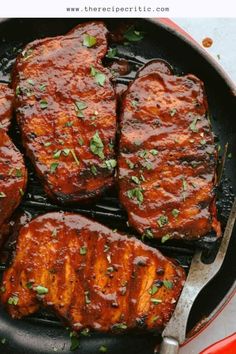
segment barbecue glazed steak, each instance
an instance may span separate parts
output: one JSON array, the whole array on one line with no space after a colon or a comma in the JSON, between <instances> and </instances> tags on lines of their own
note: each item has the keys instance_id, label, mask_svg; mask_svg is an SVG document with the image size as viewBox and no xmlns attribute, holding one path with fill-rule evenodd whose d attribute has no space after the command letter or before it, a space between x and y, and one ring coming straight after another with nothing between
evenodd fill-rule
<instances>
[{"instance_id":1,"label":"barbecue glazed steak","mask_svg":"<svg viewBox=\"0 0 236 354\"><path fill-rule=\"evenodd\" d=\"M108 69L104 68L101 61L107 50L107 30L102 22L92 22L79 25L67 35L63 36L38 40L28 44L17 60L13 75L13 83L16 93L16 99L17 119L21 129L23 141L28 155L35 167L37 172L44 184L45 189L49 196L60 202L72 202L86 200L101 194L104 189L112 185L113 181L114 168L116 164L114 157L114 143L116 131L116 99L114 90L111 84Z\"/></svg>"},{"instance_id":2,"label":"barbecue glazed steak","mask_svg":"<svg viewBox=\"0 0 236 354\"><path fill-rule=\"evenodd\" d=\"M8 129L12 116L12 109L13 91L5 84L0 84L0 248L3 243L8 232L8 226L7 224L13 212L19 204L25 189L27 180L27 174L22 156L9 137L6 132Z\"/></svg>"},{"instance_id":3,"label":"barbecue glazed steak","mask_svg":"<svg viewBox=\"0 0 236 354\"><path fill-rule=\"evenodd\" d=\"M220 225L216 217L214 189L216 181L216 169L217 155L210 123L207 117L207 103L203 84L196 76L188 75L181 77L175 76L166 70L166 73L153 70L153 62L149 72L147 66L143 69L147 72L146 76L140 73L137 79L131 84L124 97L121 118L120 155L118 161L118 170L120 193L120 200L128 212L129 224L143 234L151 238L163 238L163 242L169 238L182 238L191 239L200 237L214 230L219 237L220 233Z\"/></svg>"},{"instance_id":4,"label":"barbecue glazed steak","mask_svg":"<svg viewBox=\"0 0 236 354\"><path fill-rule=\"evenodd\" d=\"M3 279L1 300L13 318L19 318L36 312L40 306L51 308L65 322L78 331L85 327L100 331L121 330L136 328L160 329L167 323L173 311L184 282L185 274L182 268L174 264L155 249L147 246L135 238L130 238L113 231L102 225L77 214L55 212L46 214L38 217L23 227L19 234L15 259L9 269L5 271Z\"/></svg>"},{"instance_id":5,"label":"barbecue glazed steak","mask_svg":"<svg viewBox=\"0 0 236 354\"><path fill-rule=\"evenodd\" d=\"M10 121L12 116L13 108L13 100L14 94L12 90L13 89L10 89L8 85L3 83L0 83L0 129L3 129L7 131L8 127L9 129Z\"/></svg>"}]
</instances>

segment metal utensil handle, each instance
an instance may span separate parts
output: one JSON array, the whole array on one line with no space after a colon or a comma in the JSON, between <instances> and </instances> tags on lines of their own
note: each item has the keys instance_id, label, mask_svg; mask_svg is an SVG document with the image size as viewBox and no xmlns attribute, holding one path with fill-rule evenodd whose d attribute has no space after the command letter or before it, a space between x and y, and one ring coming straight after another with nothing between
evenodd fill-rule
<instances>
[{"instance_id":1,"label":"metal utensil handle","mask_svg":"<svg viewBox=\"0 0 236 354\"><path fill-rule=\"evenodd\" d=\"M161 345L159 354L178 354L179 350L179 344L177 340L173 338L169 337L164 337L162 342Z\"/></svg>"}]
</instances>

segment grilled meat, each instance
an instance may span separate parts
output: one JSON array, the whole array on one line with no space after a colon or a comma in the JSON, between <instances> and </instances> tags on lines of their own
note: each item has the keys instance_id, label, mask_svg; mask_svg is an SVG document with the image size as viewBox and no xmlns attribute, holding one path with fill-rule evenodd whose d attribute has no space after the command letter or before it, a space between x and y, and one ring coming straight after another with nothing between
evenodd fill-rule
<instances>
[{"instance_id":1,"label":"grilled meat","mask_svg":"<svg viewBox=\"0 0 236 354\"><path fill-rule=\"evenodd\" d=\"M203 84L197 77L190 75L180 77L172 75L170 70L153 70L154 65L152 61L150 70L145 66L145 76L141 72L131 85L124 96L121 117L120 153L118 161L118 172L120 192L120 199L127 211L130 225L148 237L160 238L164 237L163 241L169 238L182 238L191 239L200 237L214 230L219 237L221 230L216 215L214 188L216 181L216 170L217 154L214 143L214 139L207 113L207 103Z\"/></svg>"},{"instance_id":2,"label":"grilled meat","mask_svg":"<svg viewBox=\"0 0 236 354\"><path fill-rule=\"evenodd\" d=\"M105 56L107 49L107 30L102 22L90 22L78 26L65 36L37 40L29 44L18 58L13 72L13 85L16 92L16 99L17 119L21 129L23 140L27 153L34 165L39 176L43 182L45 189L49 196L60 202L72 202L86 200L101 194L103 190L112 185L115 164L114 153L114 143L116 131L116 99L114 90L111 84L109 70L103 67L101 60Z\"/></svg>"},{"instance_id":3,"label":"grilled meat","mask_svg":"<svg viewBox=\"0 0 236 354\"><path fill-rule=\"evenodd\" d=\"M12 89L10 89L8 85L3 83L0 83L0 129L2 129L7 130L10 124L11 116L12 118L13 106L13 99L14 95Z\"/></svg>"},{"instance_id":4,"label":"grilled meat","mask_svg":"<svg viewBox=\"0 0 236 354\"><path fill-rule=\"evenodd\" d=\"M9 137L6 133L9 127L12 116L13 98L13 92L6 84L0 83L0 247L3 244L8 233L8 222L13 212L19 204L25 189L27 180L27 174L22 156Z\"/></svg>"},{"instance_id":5,"label":"grilled meat","mask_svg":"<svg viewBox=\"0 0 236 354\"><path fill-rule=\"evenodd\" d=\"M76 214L57 212L43 215L36 218L26 225L20 230L15 258L9 269L5 271L3 278L1 300L13 318L19 318L36 312L40 306L46 307L51 309L77 332L85 327L101 331L120 330L136 328L161 329L167 322L171 315L182 288L185 277L183 269L164 257L160 252L146 245L134 238L129 238L109 229L98 223Z\"/></svg>"}]
</instances>

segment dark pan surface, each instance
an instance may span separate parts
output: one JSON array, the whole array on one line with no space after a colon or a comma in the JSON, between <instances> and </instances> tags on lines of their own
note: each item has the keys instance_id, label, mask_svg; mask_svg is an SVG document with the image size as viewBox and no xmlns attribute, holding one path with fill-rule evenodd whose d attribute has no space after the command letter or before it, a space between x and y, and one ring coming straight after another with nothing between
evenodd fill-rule
<instances>
[{"instance_id":1,"label":"dark pan surface","mask_svg":"<svg viewBox=\"0 0 236 354\"><path fill-rule=\"evenodd\" d=\"M221 155L225 144L229 142L229 152L233 156L226 159L225 171L221 186L218 189L218 205L220 221L225 225L236 188L236 155L232 152L236 151L236 125L235 121L236 105L236 100L231 91L230 86L213 66L195 49L172 31L167 30L164 26L145 20L135 20L137 29L145 31L145 38L140 42L128 45L118 45L118 56L129 61L133 70L125 77L120 77L115 80L121 83L128 83L134 76L137 69L148 60L154 58L163 58L171 64L177 74L188 73L193 73L201 78L205 82L209 103L213 129L217 137L217 143L221 148ZM4 310L0 308L0 353L9 354L70 353L70 345L69 330L65 329L54 316L48 313L41 313L20 321L12 321ZM19 49L25 44L34 39L65 33L75 25L83 20L77 19L12 19L0 23L0 81L10 82L10 70ZM89 337L81 337L78 353L85 354L99 353L99 347L104 344L108 349L107 353L120 354L151 354L160 337L150 334L130 334L117 336L93 334ZM236 234L234 234L224 266L220 273L200 296L193 309L189 323L189 330L203 317L209 315L222 299L230 288L235 279L236 271L236 259L234 252L236 245ZM73 209L65 208L85 214L113 228L117 228L122 231L131 232L126 224L126 215L119 205L117 198L117 192L114 188L95 203L88 205L77 205ZM20 210L32 216L51 210L61 209L49 201L43 192L39 182L35 177L27 160L30 175L28 189ZM156 244L166 255L177 259L187 271L196 243L181 243L171 242L163 245ZM208 235L198 246L203 247L207 256L216 246L213 235ZM15 122L11 131L11 135L14 141L21 150L20 137ZM128 20L116 19L105 20L109 28L125 23ZM0 270L4 270L6 266L3 261ZM1 344L2 338L6 338L6 344ZM6 252L12 247L10 243Z\"/></svg>"}]
</instances>

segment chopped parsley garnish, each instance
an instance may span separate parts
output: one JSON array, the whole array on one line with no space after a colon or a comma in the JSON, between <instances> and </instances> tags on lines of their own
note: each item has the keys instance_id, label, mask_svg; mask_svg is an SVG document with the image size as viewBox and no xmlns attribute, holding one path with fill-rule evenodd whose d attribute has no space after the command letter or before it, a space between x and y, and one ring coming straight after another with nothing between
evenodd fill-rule
<instances>
[{"instance_id":1,"label":"chopped parsley garnish","mask_svg":"<svg viewBox=\"0 0 236 354\"><path fill-rule=\"evenodd\" d=\"M58 159L59 158L61 154L61 150L57 150L53 155L53 158Z\"/></svg>"},{"instance_id":2,"label":"chopped parsley garnish","mask_svg":"<svg viewBox=\"0 0 236 354\"><path fill-rule=\"evenodd\" d=\"M182 185L183 191L186 191L188 187L188 184L186 180L184 179L186 178L182 178Z\"/></svg>"},{"instance_id":3,"label":"chopped parsley garnish","mask_svg":"<svg viewBox=\"0 0 236 354\"><path fill-rule=\"evenodd\" d=\"M84 37L83 42L83 46L85 46L89 48L94 46L97 42L96 37L95 37L91 35L86 34Z\"/></svg>"},{"instance_id":4,"label":"chopped parsley garnish","mask_svg":"<svg viewBox=\"0 0 236 354\"><path fill-rule=\"evenodd\" d=\"M201 145L205 145L206 144L206 140L205 139L201 139L200 143Z\"/></svg>"},{"instance_id":5,"label":"chopped parsley garnish","mask_svg":"<svg viewBox=\"0 0 236 354\"><path fill-rule=\"evenodd\" d=\"M17 305L19 300L18 296L15 295L9 298L8 299L8 304L11 305L15 305L16 306Z\"/></svg>"},{"instance_id":6,"label":"chopped parsley garnish","mask_svg":"<svg viewBox=\"0 0 236 354\"><path fill-rule=\"evenodd\" d=\"M24 196L24 192L22 188L19 188L19 192L21 196Z\"/></svg>"},{"instance_id":7,"label":"chopped parsley garnish","mask_svg":"<svg viewBox=\"0 0 236 354\"><path fill-rule=\"evenodd\" d=\"M107 160L104 162L105 166L106 167L110 170L111 170L116 167L117 163L118 162L114 159L109 159L111 160Z\"/></svg>"},{"instance_id":8,"label":"chopped parsley garnish","mask_svg":"<svg viewBox=\"0 0 236 354\"><path fill-rule=\"evenodd\" d=\"M0 198L5 198L6 196L7 195L3 192L0 192Z\"/></svg>"},{"instance_id":9,"label":"chopped parsley garnish","mask_svg":"<svg viewBox=\"0 0 236 354\"><path fill-rule=\"evenodd\" d=\"M84 336L89 336L90 333L90 329L89 328L85 328L79 333Z\"/></svg>"},{"instance_id":10,"label":"chopped parsley garnish","mask_svg":"<svg viewBox=\"0 0 236 354\"><path fill-rule=\"evenodd\" d=\"M142 236L142 240L143 239L146 237L150 239L152 239L154 237L153 234L152 230L150 229L146 229Z\"/></svg>"},{"instance_id":11,"label":"chopped parsley garnish","mask_svg":"<svg viewBox=\"0 0 236 354\"><path fill-rule=\"evenodd\" d=\"M135 165L135 164L128 159L126 159L126 162L129 167L129 168L133 169Z\"/></svg>"},{"instance_id":12,"label":"chopped parsley garnish","mask_svg":"<svg viewBox=\"0 0 236 354\"><path fill-rule=\"evenodd\" d=\"M31 79L28 79L27 81L30 85L34 86L35 82Z\"/></svg>"},{"instance_id":13,"label":"chopped parsley garnish","mask_svg":"<svg viewBox=\"0 0 236 354\"><path fill-rule=\"evenodd\" d=\"M171 212L174 217L177 218L180 212L178 209L173 209L172 212Z\"/></svg>"},{"instance_id":14,"label":"chopped parsley garnish","mask_svg":"<svg viewBox=\"0 0 236 354\"><path fill-rule=\"evenodd\" d=\"M158 287L156 285L152 285L152 286L148 291L148 292L150 295L154 295L158 290Z\"/></svg>"},{"instance_id":15,"label":"chopped parsley garnish","mask_svg":"<svg viewBox=\"0 0 236 354\"><path fill-rule=\"evenodd\" d=\"M168 289L172 289L173 287L173 282L168 280L163 280L163 285Z\"/></svg>"},{"instance_id":16,"label":"chopped parsley garnish","mask_svg":"<svg viewBox=\"0 0 236 354\"><path fill-rule=\"evenodd\" d=\"M142 189L139 187L137 187L133 189L127 191L128 198L132 199L136 199L140 205L142 203L144 198L143 197Z\"/></svg>"},{"instance_id":17,"label":"chopped parsley garnish","mask_svg":"<svg viewBox=\"0 0 236 354\"><path fill-rule=\"evenodd\" d=\"M232 153L229 153L228 156L229 159L232 158Z\"/></svg>"},{"instance_id":18,"label":"chopped parsley garnish","mask_svg":"<svg viewBox=\"0 0 236 354\"><path fill-rule=\"evenodd\" d=\"M138 103L137 101L133 100L131 102L132 107L137 107Z\"/></svg>"},{"instance_id":19,"label":"chopped parsley garnish","mask_svg":"<svg viewBox=\"0 0 236 354\"><path fill-rule=\"evenodd\" d=\"M71 345L70 346L70 351L74 351L79 347L79 343L78 334L74 331L72 332L70 332Z\"/></svg>"},{"instance_id":20,"label":"chopped parsley garnish","mask_svg":"<svg viewBox=\"0 0 236 354\"><path fill-rule=\"evenodd\" d=\"M107 351L107 347L103 345L101 347L100 345L99 352L104 353L108 352Z\"/></svg>"},{"instance_id":21,"label":"chopped parsley garnish","mask_svg":"<svg viewBox=\"0 0 236 354\"><path fill-rule=\"evenodd\" d=\"M161 215L157 220L158 225L162 228L163 227L167 224L168 224L168 217L164 215Z\"/></svg>"},{"instance_id":22,"label":"chopped parsley garnish","mask_svg":"<svg viewBox=\"0 0 236 354\"><path fill-rule=\"evenodd\" d=\"M91 302L91 301L89 297L89 291L86 291L84 292L85 296L85 302L86 304L90 304Z\"/></svg>"},{"instance_id":23,"label":"chopped parsley garnish","mask_svg":"<svg viewBox=\"0 0 236 354\"><path fill-rule=\"evenodd\" d=\"M189 126L190 130L192 130L194 132L198 132L198 128L196 126L198 119L198 117L195 117L193 121Z\"/></svg>"},{"instance_id":24,"label":"chopped parsley garnish","mask_svg":"<svg viewBox=\"0 0 236 354\"><path fill-rule=\"evenodd\" d=\"M92 66L91 67L91 71L90 73L92 77L94 77L96 83L101 86L104 86L104 84L106 80L106 76L101 72L97 70Z\"/></svg>"},{"instance_id":25,"label":"chopped parsley garnish","mask_svg":"<svg viewBox=\"0 0 236 354\"><path fill-rule=\"evenodd\" d=\"M90 168L90 169L92 173L92 174L96 176L97 174L97 169L95 165L92 165Z\"/></svg>"},{"instance_id":26,"label":"chopped parsley garnish","mask_svg":"<svg viewBox=\"0 0 236 354\"><path fill-rule=\"evenodd\" d=\"M30 281L26 283L26 287L29 289L32 289L33 285L33 283L34 282Z\"/></svg>"},{"instance_id":27,"label":"chopped parsley garnish","mask_svg":"<svg viewBox=\"0 0 236 354\"><path fill-rule=\"evenodd\" d=\"M169 113L172 118L177 112L177 109L173 108L174 109L171 109Z\"/></svg>"},{"instance_id":28,"label":"chopped parsley garnish","mask_svg":"<svg viewBox=\"0 0 236 354\"><path fill-rule=\"evenodd\" d=\"M136 176L132 176L131 179L134 183L139 185L140 183L139 178Z\"/></svg>"},{"instance_id":29,"label":"chopped parsley garnish","mask_svg":"<svg viewBox=\"0 0 236 354\"><path fill-rule=\"evenodd\" d=\"M146 158L148 155L148 151L146 150L141 150L138 155L142 158Z\"/></svg>"},{"instance_id":30,"label":"chopped parsley garnish","mask_svg":"<svg viewBox=\"0 0 236 354\"><path fill-rule=\"evenodd\" d=\"M74 150L75 149L71 149L70 151L77 165L79 166L80 163L78 159Z\"/></svg>"},{"instance_id":31,"label":"chopped parsley garnish","mask_svg":"<svg viewBox=\"0 0 236 354\"><path fill-rule=\"evenodd\" d=\"M157 305L155 304L158 304L162 303L162 300L161 299L151 298L150 300L153 304Z\"/></svg>"},{"instance_id":32,"label":"chopped parsley garnish","mask_svg":"<svg viewBox=\"0 0 236 354\"><path fill-rule=\"evenodd\" d=\"M87 247L86 246L82 246L80 249L80 255L86 255L87 251Z\"/></svg>"},{"instance_id":33,"label":"chopped parsley garnish","mask_svg":"<svg viewBox=\"0 0 236 354\"><path fill-rule=\"evenodd\" d=\"M171 235L169 234L164 235L161 239L161 243L164 243L171 238Z\"/></svg>"},{"instance_id":34,"label":"chopped parsley garnish","mask_svg":"<svg viewBox=\"0 0 236 354\"><path fill-rule=\"evenodd\" d=\"M71 151L72 150L68 148L64 148L62 151L62 152L64 156L68 156Z\"/></svg>"},{"instance_id":35,"label":"chopped parsley garnish","mask_svg":"<svg viewBox=\"0 0 236 354\"><path fill-rule=\"evenodd\" d=\"M48 288L47 288L43 286L39 285L33 288L33 290L37 292L38 295L44 295L48 293Z\"/></svg>"},{"instance_id":36,"label":"chopped parsley garnish","mask_svg":"<svg viewBox=\"0 0 236 354\"><path fill-rule=\"evenodd\" d=\"M42 109L46 109L48 106L48 102L45 100L40 100L39 105L40 103L40 108Z\"/></svg>"},{"instance_id":37,"label":"chopped parsley garnish","mask_svg":"<svg viewBox=\"0 0 236 354\"><path fill-rule=\"evenodd\" d=\"M50 167L50 173L54 173L57 169L59 165L59 163L57 162L55 162L51 164Z\"/></svg>"},{"instance_id":38,"label":"chopped parsley garnish","mask_svg":"<svg viewBox=\"0 0 236 354\"><path fill-rule=\"evenodd\" d=\"M159 152L155 149L151 149L150 152L153 156L157 155L158 153Z\"/></svg>"},{"instance_id":39,"label":"chopped parsley garnish","mask_svg":"<svg viewBox=\"0 0 236 354\"><path fill-rule=\"evenodd\" d=\"M29 58L32 54L33 53L33 49L27 49L29 50L24 50L22 53L22 55L25 60Z\"/></svg>"},{"instance_id":40,"label":"chopped parsley garnish","mask_svg":"<svg viewBox=\"0 0 236 354\"><path fill-rule=\"evenodd\" d=\"M65 123L65 127L69 127L73 126L73 121L69 121Z\"/></svg>"},{"instance_id":41,"label":"chopped parsley garnish","mask_svg":"<svg viewBox=\"0 0 236 354\"><path fill-rule=\"evenodd\" d=\"M1 344L5 344L6 342L6 338L2 338L1 340Z\"/></svg>"},{"instance_id":42,"label":"chopped parsley garnish","mask_svg":"<svg viewBox=\"0 0 236 354\"><path fill-rule=\"evenodd\" d=\"M140 31L135 30L135 28L136 27L133 26L129 27L127 31L124 34L124 38L130 42L136 42L142 40L144 37L144 33Z\"/></svg>"},{"instance_id":43,"label":"chopped parsley garnish","mask_svg":"<svg viewBox=\"0 0 236 354\"><path fill-rule=\"evenodd\" d=\"M15 174L15 175L17 178L21 178L22 177L22 173L21 169L16 169Z\"/></svg>"},{"instance_id":44,"label":"chopped parsley garnish","mask_svg":"<svg viewBox=\"0 0 236 354\"><path fill-rule=\"evenodd\" d=\"M6 290L6 287L5 286L1 286L0 290L3 294Z\"/></svg>"},{"instance_id":45,"label":"chopped parsley garnish","mask_svg":"<svg viewBox=\"0 0 236 354\"><path fill-rule=\"evenodd\" d=\"M105 157L103 152L104 146L104 145L100 137L98 132L96 132L92 138L90 142L90 149L92 153L98 156L102 159Z\"/></svg>"},{"instance_id":46,"label":"chopped parsley garnish","mask_svg":"<svg viewBox=\"0 0 236 354\"><path fill-rule=\"evenodd\" d=\"M83 110L84 110L88 107L86 103L82 101L76 101L75 104L76 109L76 113L77 117L81 118L85 117L84 116Z\"/></svg>"},{"instance_id":47,"label":"chopped parsley garnish","mask_svg":"<svg viewBox=\"0 0 236 354\"><path fill-rule=\"evenodd\" d=\"M157 321L160 317L161 316L156 315L158 316L153 316L151 320L153 322Z\"/></svg>"},{"instance_id":48,"label":"chopped parsley garnish","mask_svg":"<svg viewBox=\"0 0 236 354\"><path fill-rule=\"evenodd\" d=\"M17 86L15 92L16 96L19 96L21 92L20 86Z\"/></svg>"},{"instance_id":49,"label":"chopped parsley garnish","mask_svg":"<svg viewBox=\"0 0 236 354\"><path fill-rule=\"evenodd\" d=\"M48 147L53 143L49 142L45 142L44 145L46 147Z\"/></svg>"},{"instance_id":50,"label":"chopped parsley garnish","mask_svg":"<svg viewBox=\"0 0 236 354\"><path fill-rule=\"evenodd\" d=\"M82 147L84 144L84 140L82 138L78 138L78 142Z\"/></svg>"},{"instance_id":51,"label":"chopped parsley garnish","mask_svg":"<svg viewBox=\"0 0 236 354\"><path fill-rule=\"evenodd\" d=\"M115 57L117 54L117 49L115 48L109 48L109 49L106 56L111 59Z\"/></svg>"},{"instance_id":52,"label":"chopped parsley garnish","mask_svg":"<svg viewBox=\"0 0 236 354\"><path fill-rule=\"evenodd\" d=\"M148 170L152 170L153 168L153 166L151 162L146 162L142 163L142 166Z\"/></svg>"},{"instance_id":53,"label":"chopped parsley garnish","mask_svg":"<svg viewBox=\"0 0 236 354\"><path fill-rule=\"evenodd\" d=\"M123 330L127 329L127 325L124 323L117 323L113 325L112 328L115 329L119 329Z\"/></svg>"},{"instance_id":54,"label":"chopped parsley garnish","mask_svg":"<svg viewBox=\"0 0 236 354\"><path fill-rule=\"evenodd\" d=\"M41 84L39 87L40 92L41 91L45 91L45 89L47 85L48 84Z\"/></svg>"}]
</instances>

